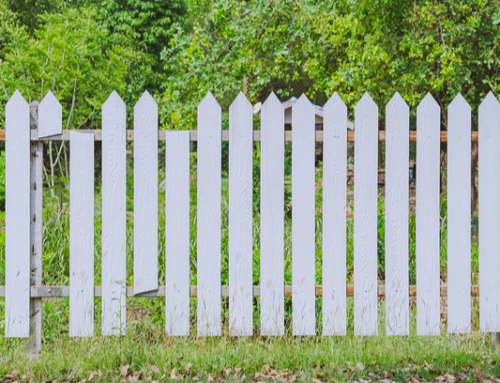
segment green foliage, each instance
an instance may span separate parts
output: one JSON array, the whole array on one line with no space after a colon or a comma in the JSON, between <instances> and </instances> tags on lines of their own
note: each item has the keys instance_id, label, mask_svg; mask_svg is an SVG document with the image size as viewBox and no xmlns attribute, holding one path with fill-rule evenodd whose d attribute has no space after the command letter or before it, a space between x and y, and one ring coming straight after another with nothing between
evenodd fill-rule
<instances>
[{"instance_id":1,"label":"green foliage","mask_svg":"<svg viewBox=\"0 0 500 383\"><path fill-rule=\"evenodd\" d=\"M5 209L5 151L1 151L3 152L0 152L0 211L4 211Z\"/></svg>"},{"instance_id":2,"label":"green foliage","mask_svg":"<svg viewBox=\"0 0 500 383\"><path fill-rule=\"evenodd\" d=\"M153 56L159 56L163 48L167 46L174 32L172 27L181 24L186 15L187 7L183 0L135 0L113 1L108 0L103 3L100 9L103 17L104 24L113 37L120 38L119 36L128 36L137 41L144 46L145 52Z\"/></svg>"},{"instance_id":3,"label":"green foliage","mask_svg":"<svg viewBox=\"0 0 500 383\"><path fill-rule=\"evenodd\" d=\"M45 14L40 17L42 24L31 37L22 27L8 27L5 50L5 61L0 63L0 108L4 109L4 104L17 88L28 101L39 100L51 89L63 107L63 128L78 128L97 129L100 125L101 106L112 90L123 91L129 52L117 46L105 48L106 38L104 31L100 26L96 10L91 7L79 9L66 8L62 14ZM0 118L3 120L3 112Z\"/></svg>"}]
</instances>

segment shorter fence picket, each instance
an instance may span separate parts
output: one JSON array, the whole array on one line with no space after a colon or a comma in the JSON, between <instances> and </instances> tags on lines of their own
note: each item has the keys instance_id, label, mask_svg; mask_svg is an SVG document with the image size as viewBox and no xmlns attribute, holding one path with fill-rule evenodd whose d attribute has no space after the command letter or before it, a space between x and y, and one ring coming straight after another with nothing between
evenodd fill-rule
<instances>
[{"instance_id":1,"label":"shorter fence picket","mask_svg":"<svg viewBox=\"0 0 500 383\"><path fill-rule=\"evenodd\" d=\"M166 172L165 237L166 285L165 289L166 305L166 333L173 336L184 336L189 335L189 300L190 296L189 285L190 270L189 247L190 243L189 232L189 201L190 151L189 132L183 131L168 131L166 145Z\"/></svg>"},{"instance_id":2,"label":"shorter fence picket","mask_svg":"<svg viewBox=\"0 0 500 383\"><path fill-rule=\"evenodd\" d=\"M134 287L137 294L158 289L158 154L158 108L156 103L149 93L145 92L134 107L134 131L135 135L134 146Z\"/></svg>"},{"instance_id":3,"label":"shorter fence picket","mask_svg":"<svg viewBox=\"0 0 500 383\"><path fill-rule=\"evenodd\" d=\"M94 332L94 137L90 134L73 131L71 135L70 148L70 244L70 312L69 335L76 337L92 336Z\"/></svg>"}]
</instances>

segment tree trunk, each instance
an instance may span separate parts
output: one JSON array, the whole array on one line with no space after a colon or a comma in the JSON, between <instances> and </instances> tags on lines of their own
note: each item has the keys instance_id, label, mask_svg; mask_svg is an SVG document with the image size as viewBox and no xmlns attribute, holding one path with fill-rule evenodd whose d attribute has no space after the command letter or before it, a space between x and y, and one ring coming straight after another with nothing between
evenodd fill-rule
<instances>
[{"instance_id":1,"label":"tree trunk","mask_svg":"<svg viewBox=\"0 0 500 383\"><path fill-rule=\"evenodd\" d=\"M471 210L473 214L475 213L477 209L477 205L478 193L475 183L475 175L478 163L478 145L477 141L472 143L471 162Z\"/></svg>"}]
</instances>

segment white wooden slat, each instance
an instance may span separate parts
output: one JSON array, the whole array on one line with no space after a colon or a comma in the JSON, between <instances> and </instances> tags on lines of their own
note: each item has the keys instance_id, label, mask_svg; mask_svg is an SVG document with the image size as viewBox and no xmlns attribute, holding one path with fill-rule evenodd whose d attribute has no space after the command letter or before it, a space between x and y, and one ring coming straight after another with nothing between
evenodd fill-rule
<instances>
[{"instance_id":1,"label":"white wooden slat","mask_svg":"<svg viewBox=\"0 0 500 383\"><path fill-rule=\"evenodd\" d=\"M6 183L5 196L6 200L5 247L5 287L6 291L5 306L5 337L28 337L30 329L30 179L30 126L29 105L17 90L5 106L6 146Z\"/></svg>"},{"instance_id":2,"label":"white wooden slat","mask_svg":"<svg viewBox=\"0 0 500 383\"><path fill-rule=\"evenodd\" d=\"M252 106L241 91L229 108L229 234L229 334L234 336L253 335L253 308L252 259L253 251L252 226L253 222L252 207L253 171L253 119Z\"/></svg>"},{"instance_id":3,"label":"white wooden slat","mask_svg":"<svg viewBox=\"0 0 500 383\"><path fill-rule=\"evenodd\" d=\"M70 288L70 323L69 334L73 337L79 337L92 336L94 332L94 196L94 134L71 131L70 142Z\"/></svg>"},{"instance_id":4,"label":"white wooden slat","mask_svg":"<svg viewBox=\"0 0 500 383\"><path fill-rule=\"evenodd\" d=\"M261 228L260 232L261 248L260 254L261 296L261 335L284 335L284 329L284 138L284 108L274 93L272 93L263 104L261 112Z\"/></svg>"},{"instance_id":5,"label":"white wooden slat","mask_svg":"<svg viewBox=\"0 0 500 383\"><path fill-rule=\"evenodd\" d=\"M39 114L38 137L41 138L48 137L54 135L62 134L62 106L50 90L45 96L42 101L39 105Z\"/></svg>"},{"instance_id":6,"label":"white wooden slat","mask_svg":"<svg viewBox=\"0 0 500 383\"><path fill-rule=\"evenodd\" d=\"M492 92L489 93L478 108L479 130L478 186L479 196L479 277L480 309L480 331L485 332L500 332L500 279L497 274L500 269L500 197L500 104Z\"/></svg>"},{"instance_id":7,"label":"white wooden slat","mask_svg":"<svg viewBox=\"0 0 500 383\"><path fill-rule=\"evenodd\" d=\"M355 107L355 172L354 195L354 335L374 335L378 334L377 301L377 200L378 178L378 108L369 95L366 92Z\"/></svg>"},{"instance_id":8,"label":"white wooden slat","mask_svg":"<svg viewBox=\"0 0 500 383\"><path fill-rule=\"evenodd\" d=\"M293 136L292 147L292 273L292 301L293 335L315 335L315 116L314 107L305 95L302 95L292 108L292 132Z\"/></svg>"},{"instance_id":9,"label":"white wooden slat","mask_svg":"<svg viewBox=\"0 0 500 383\"><path fill-rule=\"evenodd\" d=\"M385 236L385 254L386 302L386 335L409 335L409 268L408 243L409 175L408 167L409 157L409 107L397 92L386 107L386 176L385 221L386 225Z\"/></svg>"},{"instance_id":10,"label":"white wooden slat","mask_svg":"<svg viewBox=\"0 0 500 383\"><path fill-rule=\"evenodd\" d=\"M190 193L190 143L188 131L168 131L166 137L166 217L165 222L166 244L166 331L169 336L189 336L190 271L189 197Z\"/></svg>"},{"instance_id":11,"label":"white wooden slat","mask_svg":"<svg viewBox=\"0 0 500 383\"><path fill-rule=\"evenodd\" d=\"M158 108L155 101L148 92L145 92L134 107L134 293L137 294L158 289Z\"/></svg>"},{"instance_id":12,"label":"white wooden slat","mask_svg":"<svg viewBox=\"0 0 500 383\"><path fill-rule=\"evenodd\" d=\"M102 110L102 249L102 335L118 335L125 332L126 320L126 109L125 104L117 93L114 91L104 104Z\"/></svg>"},{"instance_id":13,"label":"white wooden slat","mask_svg":"<svg viewBox=\"0 0 500 383\"><path fill-rule=\"evenodd\" d=\"M346 335L346 193L347 159L347 108L338 94L334 94L325 105L324 110L323 168L323 335Z\"/></svg>"},{"instance_id":14,"label":"white wooden slat","mask_svg":"<svg viewBox=\"0 0 500 383\"><path fill-rule=\"evenodd\" d=\"M417 108L417 166L418 170L416 184L416 268L417 290L417 335L440 335L440 329L440 182L440 108L429 92Z\"/></svg>"},{"instance_id":15,"label":"white wooden slat","mask_svg":"<svg viewBox=\"0 0 500 383\"><path fill-rule=\"evenodd\" d=\"M221 277L220 273L221 263L221 108L210 92L198 106L198 149L197 186L198 190L197 203L197 277L198 287L197 310L197 330L199 336L215 336L221 334Z\"/></svg>"},{"instance_id":16,"label":"white wooden slat","mask_svg":"<svg viewBox=\"0 0 500 383\"><path fill-rule=\"evenodd\" d=\"M448 139L447 162L447 203L448 243L447 250L448 284L447 288L448 296L448 333L466 333L471 331L471 258L470 254L471 246L471 188L470 184L471 168L471 107L459 93L448 107Z\"/></svg>"}]
</instances>

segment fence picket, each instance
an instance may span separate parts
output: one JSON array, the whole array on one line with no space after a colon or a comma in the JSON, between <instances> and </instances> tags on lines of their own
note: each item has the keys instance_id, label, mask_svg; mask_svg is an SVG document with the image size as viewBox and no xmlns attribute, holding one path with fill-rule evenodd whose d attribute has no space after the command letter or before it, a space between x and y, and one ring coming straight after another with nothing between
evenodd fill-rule
<instances>
[{"instance_id":1,"label":"fence picket","mask_svg":"<svg viewBox=\"0 0 500 383\"><path fill-rule=\"evenodd\" d=\"M273 92L262 105L261 118L261 227L260 233L261 239L260 261L261 285L261 335L284 335L284 197L284 110L282 104Z\"/></svg>"},{"instance_id":2,"label":"fence picket","mask_svg":"<svg viewBox=\"0 0 500 383\"><path fill-rule=\"evenodd\" d=\"M5 337L28 337L30 329L30 124L29 105L17 90L5 106L6 144L6 170L5 206L6 210L5 227L5 251L6 255L5 264L5 316Z\"/></svg>"},{"instance_id":3,"label":"fence picket","mask_svg":"<svg viewBox=\"0 0 500 383\"><path fill-rule=\"evenodd\" d=\"M323 335L346 335L346 184L347 162L347 109L339 95L335 93L324 106L323 174Z\"/></svg>"},{"instance_id":4,"label":"fence picket","mask_svg":"<svg viewBox=\"0 0 500 383\"><path fill-rule=\"evenodd\" d=\"M190 150L189 131L168 131L166 138L166 211L165 219L166 247L166 288L165 292L166 306L166 331L169 336L185 336L189 335L190 263L189 253L190 249L189 225L190 161Z\"/></svg>"},{"instance_id":5,"label":"fence picket","mask_svg":"<svg viewBox=\"0 0 500 383\"><path fill-rule=\"evenodd\" d=\"M253 244L252 231L253 217L252 212L253 166L253 121L252 106L241 91L229 108L229 258L229 335L253 335L253 299L252 268Z\"/></svg>"},{"instance_id":6,"label":"fence picket","mask_svg":"<svg viewBox=\"0 0 500 383\"><path fill-rule=\"evenodd\" d=\"M198 287L197 310L197 330L199 336L216 336L221 334L221 277L220 273L221 263L221 108L210 91L198 107L198 163L197 180L198 184L197 209L197 273Z\"/></svg>"},{"instance_id":7,"label":"fence picket","mask_svg":"<svg viewBox=\"0 0 500 383\"><path fill-rule=\"evenodd\" d=\"M158 289L158 153L158 108L156 103L148 92L145 92L134 107L134 293L137 294Z\"/></svg>"},{"instance_id":8,"label":"fence picket","mask_svg":"<svg viewBox=\"0 0 500 383\"><path fill-rule=\"evenodd\" d=\"M397 92L386 107L386 176L385 221L386 225L385 236L386 308L386 335L409 335L409 300L408 235L409 183L409 173L408 169L409 157L409 107Z\"/></svg>"},{"instance_id":9,"label":"fence picket","mask_svg":"<svg viewBox=\"0 0 500 383\"><path fill-rule=\"evenodd\" d=\"M315 116L314 107L304 94L293 104L292 113L292 132L293 136L292 147L292 244L292 284L293 296L292 303L293 335L315 335L315 329Z\"/></svg>"},{"instance_id":10,"label":"fence picket","mask_svg":"<svg viewBox=\"0 0 500 383\"><path fill-rule=\"evenodd\" d=\"M62 106L50 90L45 96L39 105L39 114L38 137L41 138L48 137L53 135L62 134Z\"/></svg>"},{"instance_id":11,"label":"fence picket","mask_svg":"<svg viewBox=\"0 0 500 383\"><path fill-rule=\"evenodd\" d=\"M500 104L492 92L490 91L478 108L479 120L479 159L478 163L479 171L479 181L478 185L479 195L479 278L480 300L480 330L484 332L500 332L500 278L498 278L498 270L500 270L500 218L500 176Z\"/></svg>"},{"instance_id":12,"label":"fence picket","mask_svg":"<svg viewBox=\"0 0 500 383\"><path fill-rule=\"evenodd\" d=\"M440 240L440 108L429 92L417 107L417 164L416 197L416 261L417 295L417 335L440 335L440 254L439 250Z\"/></svg>"},{"instance_id":13,"label":"fence picket","mask_svg":"<svg viewBox=\"0 0 500 383\"><path fill-rule=\"evenodd\" d=\"M70 311L69 334L74 337L92 336L94 331L94 138L93 134L71 131L70 148L70 264Z\"/></svg>"},{"instance_id":14,"label":"fence picket","mask_svg":"<svg viewBox=\"0 0 500 383\"><path fill-rule=\"evenodd\" d=\"M118 335L125 332L126 318L126 109L125 104L114 90L102 107L102 251L102 335Z\"/></svg>"},{"instance_id":15,"label":"fence picket","mask_svg":"<svg viewBox=\"0 0 500 383\"><path fill-rule=\"evenodd\" d=\"M376 335L378 331L377 324L377 198L378 176L378 107L366 92L355 107L355 171L354 194L354 329L355 335Z\"/></svg>"},{"instance_id":16,"label":"fence picket","mask_svg":"<svg viewBox=\"0 0 500 383\"><path fill-rule=\"evenodd\" d=\"M448 107L448 140L447 163L447 218L448 228L447 265L448 271L447 275L448 281L448 333L463 333L470 332L471 318L471 259L470 255L471 245L471 187L470 183L471 167L471 107L459 93Z\"/></svg>"}]
</instances>

